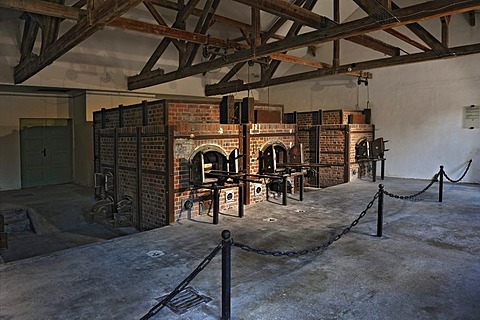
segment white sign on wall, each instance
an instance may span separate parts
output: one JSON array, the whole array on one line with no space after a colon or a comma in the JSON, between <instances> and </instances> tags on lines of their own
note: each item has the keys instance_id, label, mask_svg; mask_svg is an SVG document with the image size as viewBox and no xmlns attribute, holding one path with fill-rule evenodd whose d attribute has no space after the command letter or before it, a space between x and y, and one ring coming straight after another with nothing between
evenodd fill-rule
<instances>
[{"instance_id":1,"label":"white sign on wall","mask_svg":"<svg viewBox=\"0 0 480 320\"><path fill-rule=\"evenodd\" d=\"M480 128L480 106L478 105L472 105L470 106L464 107L463 120L463 128L472 129L476 128Z\"/></svg>"}]
</instances>

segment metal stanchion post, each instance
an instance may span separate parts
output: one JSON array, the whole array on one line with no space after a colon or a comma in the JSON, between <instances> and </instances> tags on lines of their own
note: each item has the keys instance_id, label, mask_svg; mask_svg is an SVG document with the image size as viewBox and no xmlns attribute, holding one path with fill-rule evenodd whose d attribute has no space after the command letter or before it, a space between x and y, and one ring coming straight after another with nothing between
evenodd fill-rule
<instances>
[{"instance_id":1,"label":"metal stanchion post","mask_svg":"<svg viewBox=\"0 0 480 320\"><path fill-rule=\"evenodd\" d=\"M287 195L288 189L287 180L287 176L284 176L282 179L283 194L282 203L285 207L287 204Z\"/></svg>"},{"instance_id":2,"label":"metal stanchion post","mask_svg":"<svg viewBox=\"0 0 480 320\"><path fill-rule=\"evenodd\" d=\"M224 230L221 235L223 240L222 257L222 315L221 320L230 320L231 316L231 242L230 238L231 234L229 230Z\"/></svg>"},{"instance_id":3,"label":"metal stanchion post","mask_svg":"<svg viewBox=\"0 0 480 320\"><path fill-rule=\"evenodd\" d=\"M213 212L213 224L218 224L219 220L219 213L220 203L219 190L218 186L214 186L213 191L213 207L214 205Z\"/></svg>"},{"instance_id":4,"label":"metal stanchion post","mask_svg":"<svg viewBox=\"0 0 480 320\"><path fill-rule=\"evenodd\" d=\"M240 218L243 218L244 216L244 184L240 183L238 189L238 214Z\"/></svg>"},{"instance_id":5,"label":"metal stanchion post","mask_svg":"<svg viewBox=\"0 0 480 320\"><path fill-rule=\"evenodd\" d=\"M384 188L383 184L380 184L379 187L378 207L377 224L377 237L382 237L383 219L384 196Z\"/></svg>"},{"instance_id":6,"label":"metal stanchion post","mask_svg":"<svg viewBox=\"0 0 480 320\"><path fill-rule=\"evenodd\" d=\"M444 170L444 166L442 165L440 166L439 177L439 202L442 202L443 200L443 184Z\"/></svg>"},{"instance_id":7,"label":"metal stanchion post","mask_svg":"<svg viewBox=\"0 0 480 320\"><path fill-rule=\"evenodd\" d=\"M304 197L304 178L303 173L302 173L299 178L299 182L300 186L299 187L299 200L302 201L303 201Z\"/></svg>"}]
</instances>

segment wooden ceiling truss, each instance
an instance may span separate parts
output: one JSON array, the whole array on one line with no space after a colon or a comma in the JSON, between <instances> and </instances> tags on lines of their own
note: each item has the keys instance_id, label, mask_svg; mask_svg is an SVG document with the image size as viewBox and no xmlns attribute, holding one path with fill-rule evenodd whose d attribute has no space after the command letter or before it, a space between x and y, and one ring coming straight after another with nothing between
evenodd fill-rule
<instances>
[{"instance_id":1,"label":"wooden ceiling truss","mask_svg":"<svg viewBox=\"0 0 480 320\"><path fill-rule=\"evenodd\" d=\"M239 3L249 11L252 20L248 23L217 14L217 9L228 2L217 0L176 0L80 0L69 6L65 5L65 0L0 0L0 7L23 11L24 24L19 63L14 70L14 83L21 83L30 78L87 38L107 26L153 35L159 38L158 44L139 73L128 78L128 88L132 90L157 85L200 74L226 67L230 69L218 83L205 86L205 94L209 96L259 88L309 79L343 74L358 77L371 77L367 70L397 65L480 53L480 44L471 44L454 47L449 47L450 23L452 15L465 14L465 23L476 26L475 11L480 9L480 0L430 0L406 7L399 7L393 0L351 0L368 15L353 21L341 22L339 0L333 0L333 20L313 12L318 0L229 0ZM341 60L341 39L383 54L382 58L345 64ZM178 65L174 71L166 72L156 65L171 43L178 53ZM142 3L152 19L151 23L122 17L124 13ZM260 78L245 82L237 74L247 65L260 64ZM301 65L313 70L280 76L274 76L282 63ZM332 42L332 62L319 61L316 55L316 45ZM421 25L422 21L436 19L440 25L441 39L437 38ZM212 36L223 27L238 33L238 37L230 40ZM373 37L371 32L382 31L399 40L393 45ZM268 28L262 30L261 12L266 12L276 17ZM293 56L287 52L300 48L307 48L305 57ZM73 25L60 35L60 26L64 20L70 20ZM175 13L173 24L169 25L164 15ZM287 22L293 22L285 35L279 33ZM403 26L409 29L412 35L408 35L395 28ZM41 45L35 51L35 41L41 41ZM314 28L307 32L304 27Z\"/></svg>"}]
</instances>

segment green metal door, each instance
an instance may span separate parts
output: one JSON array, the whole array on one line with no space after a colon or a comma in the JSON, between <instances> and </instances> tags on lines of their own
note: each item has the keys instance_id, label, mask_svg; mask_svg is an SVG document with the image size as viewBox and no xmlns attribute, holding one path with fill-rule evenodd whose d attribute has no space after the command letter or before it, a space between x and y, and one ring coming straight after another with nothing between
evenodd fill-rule
<instances>
[{"instance_id":1,"label":"green metal door","mask_svg":"<svg viewBox=\"0 0 480 320\"><path fill-rule=\"evenodd\" d=\"M22 172L22 187L31 187L67 183L72 182L73 178L72 171L72 134L71 121L67 119L20 119L21 129L21 150Z\"/></svg>"}]
</instances>

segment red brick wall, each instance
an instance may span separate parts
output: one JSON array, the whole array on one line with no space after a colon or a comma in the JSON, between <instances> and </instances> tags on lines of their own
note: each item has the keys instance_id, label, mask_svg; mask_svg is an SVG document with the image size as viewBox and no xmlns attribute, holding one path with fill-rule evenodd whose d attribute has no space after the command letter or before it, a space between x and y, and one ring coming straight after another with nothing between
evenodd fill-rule
<instances>
[{"instance_id":1,"label":"red brick wall","mask_svg":"<svg viewBox=\"0 0 480 320\"><path fill-rule=\"evenodd\" d=\"M247 126L250 136L250 141L249 145L250 151L249 157L250 161L250 169L247 173L255 174L259 173L259 163L257 159L259 155L259 150L265 150L265 148L273 143L282 143L286 148L287 152L295 143L296 125L292 124L251 124ZM249 187L250 201L252 203L260 202L265 200L265 195L266 187L264 183L261 184L264 191L262 194L255 196L254 189L259 184L249 183L247 185L248 189Z\"/></svg>"},{"instance_id":2,"label":"red brick wall","mask_svg":"<svg viewBox=\"0 0 480 320\"><path fill-rule=\"evenodd\" d=\"M220 109L219 102L205 103L182 102L172 101L168 101L168 125L172 125L190 123L200 123L198 124L211 123L218 124L220 121Z\"/></svg>"},{"instance_id":3,"label":"red brick wall","mask_svg":"<svg viewBox=\"0 0 480 320\"><path fill-rule=\"evenodd\" d=\"M199 147L210 145L214 145L219 147L223 150L227 157L235 148L239 148L240 144L240 126L236 125L216 124L211 123L207 124L191 123L193 124L182 124L174 126L174 139L172 149L174 156L174 214L176 218L185 218L188 213L182 206L182 202L189 198L194 199L194 206L191 210L191 215L196 215L200 213L200 204L203 203L203 208L205 214L209 209L212 195L212 191L207 189L199 190L191 190L189 173L190 175L189 161ZM237 208L238 204L238 195L237 188L228 188L220 191L220 210L224 211ZM229 190L234 191L234 201L226 203L225 199L225 192ZM199 198L206 198L200 201ZM210 212L213 213L213 207Z\"/></svg>"},{"instance_id":4,"label":"red brick wall","mask_svg":"<svg viewBox=\"0 0 480 320\"><path fill-rule=\"evenodd\" d=\"M362 114L362 110L354 110L343 109L339 110L324 110L322 113L322 124L349 124L349 115L358 114Z\"/></svg>"},{"instance_id":5,"label":"red brick wall","mask_svg":"<svg viewBox=\"0 0 480 320\"><path fill-rule=\"evenodd\" d=\"M324 110L322 113L322 125L335 124L344 124L342 120L341 113L342 115L342 110Z\"/></svg>"},{"instance_id":6,"label":"red brick wall","mask_svg":"<svg viewBox=\"0 0 480 320\"><path fill-rule=\"evenodd\" d=\"M167 209L168 196L167 192L168 186L167 148L167 142L165 128L164 126L151 126L147 127L142 127L141 149L142 155L141 161L142 175L142 205L143 223L144 229L149 229L161 226L167 225L169 221L169 213Z\"/></svg>"},{"instance_id":7,"label":"red brick wall","mask_svg":"<svg viewBox=\"0 0 480 320\"><path fill-rule=\"evenodd\" d=\"M138 217L137 170L137 151L141 155L141 163L142 209L142 229L148 229L163 226L168 224L167 200L166 195L167 186L166 167L166 138L163 126L141 128L141 149L137 150L137 128L131 127L117 128L117 147L118 151L117 168L118 175L113 177L118 187L116 197L119 200L126 196L130 197L133 201L133 219L134 225L138 225ZM104 129L96 131L100 136L100 143L99 172L114 172L115 164L114 156L115 146L115 129Z\"/></svg>"},{"instance_id":8,"label":"red brick wall","mask_svg":"<svg viewBox=\"0 0 480 320\"><path fill-rule=\"evenodd\" d=\"M374 125L368 124L358 124L356 125L350 125L350 143L349 150L350 172L350 178L363 178L366 173L366 168L361 166L360 164L356 162L355 157L355 145L361 140L365 138L369 141L374 141Z\"/></svg>"},{"instance_id":9,"label":"red brick wall","mask_svg":"<svg viewBox=\"0 0 480 320\"><path fill-rule=\"evenodd\" d=\"M343 124L348 124L349 122L349 115L357 114L361 114L363 113L362 110L343 110Z\"/></svg>"},{"instance_id":10,"label":"red brick wall","mask_svg":"<svg viewBox=\"0 0 480 320\"><path fill-rule=\"evenodd\" d=\"M150 126L155 125L155 126L160 125L164 125L167 123L165 117L166 102L163 100L159 100L161 101L153 101L148 103L147 112L148 125Z\"/></svg>"},{"instance_id":11,"label":"red brick wall","mask_svg":"<svg viewBox=\"0 0 480 320\"><path fill-rule=\"evenodd\" d=\"M319 167L320 179L320 187L326 187L344 183L345 181L345 168L346 162L345 155L346 133L346 125L335 124L337 125L325 125L321 126L320 143L320 163L324 165L331 165L327 167Z\"/></svg>"},{"instance_id":12,"label":"red brick wall","mask_svg":"<svg viewBox=\"0 0 480 320\"><path fill-rule=\"evenodd\" d=\"M104 110L105 118L105 128L116 128L120 127L120 109L122 109L122 114L123 127L137 127L143 125L143 113L144 103L114 108ZM147 125L150 126L165 125L165 106L166 102L162 100L145 103L147 118ZM101 129L102 125L102 111L97 111L93 113L95 129Z\"/></svg>"},{"instance_id":13,"label":"red brick wall","mask_svg":"<svg viewBox=\"0 0 480 320\"><path fill-rule=\"evenodd\" d=\"M106 129L99 131L100 135L100 161L102 165L107 165L113 167L114 163L114 130L112 129Z\"/></svg>"},{"instance_id":14,"label":"red brick wall","mask_svg":"<svg viewBox=\"0 0 480 320\"><path fill-rule=\"evenodd\" d=\"M137 225L137 200L136 202L137 193L136 184L137 186L136 161L137 157L136 136L135 128L120 128L118 131L118 138L117 142L118 146L118 176L115 177L118 188L118 192L117 196L119 200L126 196L130 197L133 201L133 217L134 225Z\"/></svg>"},{"instance_id":15,"label":"red brick wall","mask_svg":"<svg viewBox=\"0 0 480 320\"><path fill-rule=\"evenodd\" d=\"M143 121L142 116L142 110L141 106L137 107L124 107L123 110L123 126L126 127L133 127L142 126ZM115 109L117 116L119 112L118 109Z\"/></svg>"}]
</instances>

